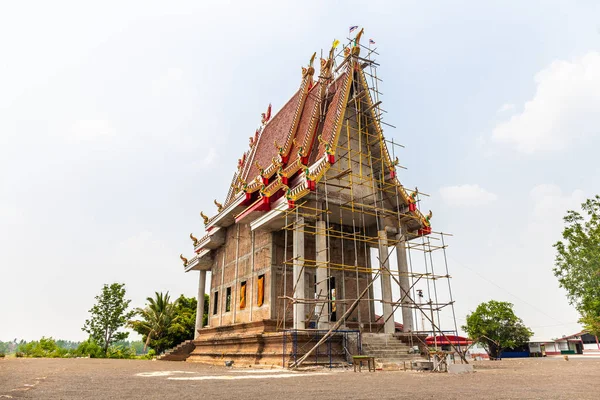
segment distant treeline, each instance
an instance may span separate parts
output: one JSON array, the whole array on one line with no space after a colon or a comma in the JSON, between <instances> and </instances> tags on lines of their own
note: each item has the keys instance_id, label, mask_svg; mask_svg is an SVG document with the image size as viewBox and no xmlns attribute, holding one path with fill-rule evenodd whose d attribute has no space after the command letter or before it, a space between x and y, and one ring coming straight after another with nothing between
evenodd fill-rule
<instances>
[{"instance_id":1,"label":"distant treeline","mask_svg":"<svg viewBox=\"0 0 600 400\"><path fill-rule=\"evenodd\" d=\"M19 357L49 357L60 358L79 357L102 358L151 358L186 340L193 339L196 322L197 300L182 295L172 302L168 292L164 293L155 292L155 297L147 297L145 306L131 309L129 305L132 300L126 299L125 284L114 283L104 285L100 294L95 297L97 303L89 310L90 318L86 320L82 330L89 334L87 341L77 342L43 337L39 340L27 342L15 339L11 342L0 342L0 358L9 355ZM125 328L131 329L142 336L142 341L127 341L128 333ZM205 295L203 325L207 322L209 298Z\"/></svg>"},{"instance_id":2,"label":"distant treeline","mask_svg":"<svg viewBox=\"0 0 600 400\"><path fill-rule=\"evenodd\" d=\"M125 340L117 342L110 346L106 355L103 353L102 348L90 340L79 342L42 337L40 340L32 341L28 341L15 339L9 342L4 342L0 341L0 356L11 355L18 357L37 357L66 358L76 357L109 358L126 358L149 357L153 356L154 351L150 350L150 354L144 350L144 343L141 341L129 341Z\"/></svg>"}]
</instances>

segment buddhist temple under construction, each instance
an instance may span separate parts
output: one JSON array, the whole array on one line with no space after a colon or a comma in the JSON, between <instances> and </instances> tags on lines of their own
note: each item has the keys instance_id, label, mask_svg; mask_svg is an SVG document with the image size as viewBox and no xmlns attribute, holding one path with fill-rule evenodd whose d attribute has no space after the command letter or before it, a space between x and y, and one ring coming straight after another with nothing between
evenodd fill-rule
<instances>
[{"instance_id":1,"label":"buddhist temple under construction","mask_svg":"<svg viewBox=\"0 0 600 400\"><path fill-rule=\"evenodd\" d=\"M273 364L288 367L310 362L335 364L347 362L355 354L371 354L383 363L424 356L427 343L457 332L446 255L445 234L431 230L431 211L423 212L419 209L421 192L406 189L398 179L399 159L395 155L398 144L385 139L382 126L391 126L383 121L379 87L382 82L377 76L376 50L361 44L362 29L356 37L341 46L337 40L321 61L318 74L314 64L316 52L301 72L299 88L279 111L271 113L271 105L262 116L261 125L250 138L249 148L240 158L229 190L222 202L215 200L216 213L202 212L206 234L198 239L192 234L194 256L181 256L186 272L199 271L198 311L195 337L185 357L189 361L220 362L230 359L239 364ZM207 270L211 272L210 281L208 323L202 327ZM443 320L447 330L441 328L443 312L452 314ZM385 343L385 352L378 344Z\"/></svg>"}]
</instances>

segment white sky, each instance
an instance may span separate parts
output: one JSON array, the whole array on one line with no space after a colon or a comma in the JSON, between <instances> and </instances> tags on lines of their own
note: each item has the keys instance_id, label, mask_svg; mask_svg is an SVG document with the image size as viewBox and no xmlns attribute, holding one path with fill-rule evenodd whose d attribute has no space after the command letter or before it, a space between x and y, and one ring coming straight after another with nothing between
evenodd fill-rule
<instances>
[{"instance_id":1,"label":"white sky","mask_svg":"<svg viewBox=\"0 0 600 400\"><path fill-rule=\"evenodd\" d=\"M553 337L578 331L577 314L568 304L551 271L554 257L553 243L560 238L563 213L599 191L600 164L596 162L600 125L600 9L598 1L429 1L308 1L296 2L181 2L64 2L2 2L0 10L0 340L37 339L43 335L75 340L86 338L80 329L103 283L124 282L135 307L156 291L195 296L198 273L184 274L178 253L192 254L189 233L203 234L199 210L214 212L213 198L223 200L233 172L269 101L277 110L299 86L301 68L315 51L328 48L334 38L344 39L351 24L365 27L365 36L378 42L383 107L389 112L387 121L398 128L386 130L386 136L407 145L398 155L408 170L400 173L401 182L430 194L422 206L434 210L433 229L453 233L448 254L459 325L478 303L492 299L514 302L516 313L541 337Z\"/></svg>"}]
</instances>

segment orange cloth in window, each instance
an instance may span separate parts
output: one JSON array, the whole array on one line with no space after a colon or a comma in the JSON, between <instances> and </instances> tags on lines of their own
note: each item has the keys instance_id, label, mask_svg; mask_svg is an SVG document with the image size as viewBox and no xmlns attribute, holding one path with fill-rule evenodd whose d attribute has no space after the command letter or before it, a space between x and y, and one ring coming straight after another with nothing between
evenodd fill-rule
<instances>
[{"instance_id":1,"label":"orange cloth in window","mask_svg":"<svg viewBox=\"0 0 600 400\"><path fill-rule=\"evenodd\" d=\"M258 278L258 282L257 299L257 304L259 307L263 305L264 299L264 276L262 276Z\"/></svg>"},{"instance_id":2,"label":"orange cloth in window","mask_svg":"<svg viewBox=\"0 0 600 400\"><path fill-rule=\"evenodd\" d=\"M246 285L245 283L241 285L240 292L240 309L244 309L246 306Z\"/></svg>"}]
</instances>

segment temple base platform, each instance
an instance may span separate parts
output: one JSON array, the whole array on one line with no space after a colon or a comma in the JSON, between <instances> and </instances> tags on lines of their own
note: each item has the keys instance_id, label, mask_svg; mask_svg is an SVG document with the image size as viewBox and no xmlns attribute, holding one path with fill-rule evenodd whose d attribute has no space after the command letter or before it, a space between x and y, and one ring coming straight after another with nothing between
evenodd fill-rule
<instances>
[{"instance_id":1,"label":"temple base platform","mask_svg":"<svg viewBox=\"0 0 600 400\"><path fill-rule=\"evenodd\" d=\"M277 330L277 322L273 320L263 320L254 322L236 324L212 328L208 327L200 330L199 335L193 342L195 347L185 361L206 363L216 365L225 365L225 361L233 361L234 367L263 366L287 367L315 346L318 341L322 338L326 331L309 330ZM334 335L318 347L302 365L306 366L313 365L333 366L348 365L353 354L358 354L358 348L360 341L358 332L342 331L336 331Z\"/></svg>"}]
</instances>

